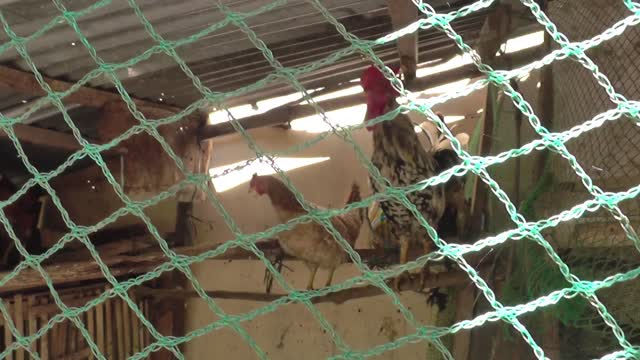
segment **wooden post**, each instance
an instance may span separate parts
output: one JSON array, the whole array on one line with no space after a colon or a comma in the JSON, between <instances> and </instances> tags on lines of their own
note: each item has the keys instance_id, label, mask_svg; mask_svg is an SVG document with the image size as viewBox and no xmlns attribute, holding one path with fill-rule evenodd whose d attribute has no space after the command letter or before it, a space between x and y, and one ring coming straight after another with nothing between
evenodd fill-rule
<instances>
[{"instance_id":1,"label":"wooden post","mask_svg":"<svg viewBox=\"0 0 640 360\"><path fill-rule=\"evenodd\" d=\"M185 332L185 319L186 313L183 301L174 299L166 299L155 304L151 317L152 322L158 331L164 335L182 336ZM175 246L182 246L191 244L192 240L190 234L190 220L193 209L193 203L180 201L177 205L175 232ZM183 275L174 270L173 272L161 276L156 282L157 286L163 288L171 288L180 287L184 289L189 285ZM151 359L156 360L173 359L172 354L165 350L152 353ZM183 350L183 344L179 348Z\"/></svg>"},{"instance_id":2,"label":"wooden post","mask_svg":"<svg viewBox=\"0 0 640 360\"><path fill-rule=\"evenodd\" d=\"M114 349L113 332L114 334L113 320L114 312L112 311L112 307L113 299L109 298L105 301L106 331L106 346L105 357L110 358L114 357L118 353ZM110 290L110 287L107 287L106 290Z\"/></svg>"},{"instance_id":3,"label":"wooden post","mask_svg":"<svg viewBox=\"0 0 640 360\"><path fill-rule=\"evenodd\" d=\"M30 336L34 335L37 331L38 327L36 314L31 310L34 306L36 301L36 295L31 295L28 299L28 306L27 310L28 318L28 325L29 329L28 333ZM37 341L33 341L31 345L31 350L34 352L38 352L37 345Z\"/></svg>"},{"instance_id":4,"label":"wooden post","mask_svg":"<svg viewBox=\"0 0 640 360\"><path fill-rule=\"evenodd\" d=\"M20 335L24 335L24 322L23 297L21 294L17 294L14 298L14 309L15 317L14 316L16 330ZM24 360L25 356L25 352L23 348L19 348L16 353L16 360Z\"/></svg>"},{"instance_id":5,"label":"wooden post","mask_svg":"<svg viewBox=\"0 0 640 360\"><path fill-rule=\"evenodd\" d=\"M496 7L494 12L488 16L484 29L486 33L481 36L477 50L484 63L495 64L496 55L502 43L506 41L511 30L511 9L510 4L499 3ZM492 138L494 126L494 116L493 91L497 88L492 84L488 84L487 95L483 115L482 132L479 144L479 156L490 156L492 149ZM482 185L482 180L475 175L473 186L473 193L471 201L471 207L472 219L482 219L482 223L472 222L475 228L471 231L479 232L484 231L485 222L489 204L489 190L486 185ZM458 350L462 355L462 360L473 358L469 351L471 344L471 333L466 337L463 331L454 336L454 343L459 345ZM458 300L462 303L471 301L475 294L462 292L462 298ZM473 315L473 310L469 312L464 310L460 315ZM500 333L493 338L500 343ZM515 65L508 58L509 66ZM482 41L483 35L489 40ZM468 304L459 304L464 307Z\"/></svg>"},{"instance_id":6,"label":"wooden post","mask_svg":"<svg viewBox=\"0 0 640 360\"><path fill-rule=\"evenodd\" d=\"M131 350L131 318L130 316L131 310L125 300L121 300L122 311L123 315L123 327L124 347L125 355L128 356L132 353Z\"/></svg>"},{"instance_id":7,"label":"wooden post","mask_svg":"<svg viewBox=\"0 0 640 360\"><path fill-rule=\"evenodd\" d=\"M4 334L5 344L9 345L13 343L13 337L10 331L9 324L8 326L9 319L4 319ZM13 308L10 302L6 300L5 306L7 310L7 313L11 316ZM12 360L13 358L13 353L16 353L14 352L7 354L7 360Z\"/></svg>"},{"instance_id":8,"label":"wooden post","mask_svg":"<svg viewBox=\"0 0 640 360\"><path fill-rule=\"evenodd\" d=\"M402 72L407 82L415 80L418 60L418 31L405 35L397 39L397 44L401 65ZM388 10L391 18L393 29L398 30L408 25L417 20L419 11L415 4L410 0L388 0Z\"/></svg>"},{"instance_id":9,"label":"wooden post","mask_svg":"<svg viewBox=\"0 0 640 360\"><path fill-rule=\"evenodd\" d=\"M540 120L541 124L548 129L552 131L554 110L554 99L553 64L549 64L540 70L540 85L538 97ZM556 318L549 314L545 314L544 321L547 327L542 341L546 352L551 359L560 359L560 339L559 322ZM538 159L538 163L534 170L534 176L539 179L543 176L545 166L550 154L549 149L542 149ZM549 53L551 49L552 40L549 34L545 31L543 47L541 51L542 55ZM542 5L545 12L548 8L548 2L544 1Z\"/></svg>"},{"instance_id":10,"label":"wooden post","mask_svg":"<svg viewBox=\"0 0 640 360\"><path fill-rule=\"evenodd\" d=\"M144 302L145 315L147 319L151 319L150 309L150 305L148 300L143 300ZM145 346L147 346L151 344L151 333L147 330L143 330L144 332L144 341Z\"/></svg>"},{"instance_id":11,"label":"wooden post","mask_svg":"<svg viewBox=\"0 0 640 360\"><path fill-rule=\"evenodd\" d=\"M101 303L96 306L96 338L98 347L104 356L107 357L106 353L105 340L105 325L104 312L105 304ZM95 295L99 295L97 292Z\"/></svg>"},{"instance_id":12,"label":"wooden post","mask_svg":"<svg viewBox=\"0 0 640 360\"><path fill-rule=\"evenodd\" d=\"M132 311L131 312L131 321L132 343L132 354L134 354L139 351L139 330L140 320L136 314ZM135 296L131 296L132 300L136 303L135 301L136 297Z\"/></svg>"},{"instance_id":13,"label":"wooden post","mask_svg":"<svg viewBox=\"0 0 640 360\"><path fill-rule=\"evenodd\" d=\"M116 322L116 326L115 330L117 338L117 353L120 359L126 358L125 357L124 333L123 318L123 314L122 307L120 303L122 300L119 298L115 298L115 300L112 304L115 310Z\"/></svg>"},{"instance_id":14,"label":"wooden post","mask_svg":"<svg viewBox=\"0 0 640 360\"><path fill-rule=\"evenodd\" d=\"M95 321L95 308L93 308L86 312L87 316L87 321L86 325L91 339L94 341L96 340ZM92 352L89 356L90 360L94 358L93 354Z\"/></svg>"},{"instance_id":15,"label":"wooden post","mask_svg":"<svg viewBox=\"0 0 640 360\"><path fill-rule=\"evenodd\" d=\"M554 104L553 79L553 64L549 64L540 70L540 86L538 94L538 99L540 119L541 125L550 130L553 125ZM538 163L534 170L533 177L540 179L543 174L546 162L549 156L549 150L545 148L546 149L541 150L538 159ZM546 32L544 34L544 43L540 53L545 54L550 53L552 40L550 35Z\"/></svg>"},{"instance_id":16,"label":"wooden post","mask_svg":"<svg viewBox=\"0 0 640 360\"><path fill-rule=\"evenodd\" d=\"M48 360L50 352L49 345L49 339L51 335L52 330L48 330L43 336L40 340L40 350L39 354L40 354L42 360ZM43 313L40 318L40 323L45 325L48 321L48 314ZM41 297L39 303L42 304L46 302L47 296Z\"/></svg>"},{"instance_id":17,"label":"wooden post","mask_svg":"<svg viewBox=\"0 0 640 360\"><path fill-rule=\"evenodd\" d=\"M138 326L136 330L138 334L139 344L139 351L140 351L145 348L146 344L144 339L145 333L145 327L142 321L138 321ZM135 297L138 299L138 304L139 308L143 315L147 320L149 320L148 315L146 311L144 301L139 299L139 297Z\"/></svg>"}]
</instances>

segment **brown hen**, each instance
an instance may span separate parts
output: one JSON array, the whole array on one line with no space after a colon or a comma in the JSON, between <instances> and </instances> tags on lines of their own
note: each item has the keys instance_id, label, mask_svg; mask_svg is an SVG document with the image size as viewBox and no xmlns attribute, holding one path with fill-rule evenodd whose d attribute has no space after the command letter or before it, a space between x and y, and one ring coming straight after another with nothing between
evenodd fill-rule
<instances>
[{"instance_id":1,"label":"brown hen","mask_svg":"<svg viewBox=\"0 0 640 360\"><path fill-rule=\"evenodd\" d=\"M330 285L336 268L341 264L347 261L347 254L334 237L321 225L315 222L310 222L297 225L289 230L283 231L278 234L279 244L286 254L303 261L310 270L310 276L307 285L307 289L312 289L315 276L318 268L328 269L329 274L325 287ZM270 200L279 220L284 223L307 213L296 199L292 191L282 182L273 176L259 176L255 173L250 182L250 190L260 195L267 195ZM331 219L331 223L347 242L353 247L358 236L364 215L364 208L359 208ZM353 183L346 205L361 200L359 185ZM322 209L322 207L312 204L308 204L317 209Z\"/></svg>"}]
</instances>

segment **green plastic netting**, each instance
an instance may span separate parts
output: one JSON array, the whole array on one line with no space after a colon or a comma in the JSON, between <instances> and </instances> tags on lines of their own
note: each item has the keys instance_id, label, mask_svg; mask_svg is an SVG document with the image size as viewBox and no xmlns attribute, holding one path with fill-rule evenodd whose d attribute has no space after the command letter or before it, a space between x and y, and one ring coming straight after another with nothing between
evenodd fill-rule
<instances>
[{"instance_id":1,"label":"green plastic netting","mask_svg":"<svg viewBox=\"0 0 640 360\"><path fill-rule=\"evenodd\" d=\"M40 356L30 345L58 323L69 319L80 330L95 357L106 358L81 320L83 313L108 299L118 297L125 301L153 337L153 343L130 358L141 359L162 348L168 349L177 358L185 358L177 346L221 328L230 328L240 335L261 359L268 357L251 336L240 327L241 323L293 303L304 304L336 345L335 359L357 359L378 355L414 342L429 341L449 360L453 356L440 340L446 335L480 327L488 323L502 321L529 344L536 358L547 358L544 351L520 318L570 300L580 299L617 343L602 359L640 357L640 349L629 341L632 337L603 303L600 294L613 286L631 281L640 275L640 267L633 266L599 278L571 266L579 263L575 258L569 264L544 237L543 232L603 210L619 222L630 245L640 251L640 240L618 204L638 196L640 184L618 192L603 191L564 144L570 140L586 136L607 123L627 117L637 122L640 105L620 94L585 52L614 38L640 22L640 4L630 0L621 0L629 12L611 27L580 42L569 41L533 0L521 0L557 44L557 48L542 58L516 70L498 71L485 64L450 25L451 21L494 5L495 0L480 0L449 14L437 14L429 4L414 0L423 17L398 31L373 41L364 41L349 33L318 0L309 0L351 45L317 62L297 68L286 68L274 57L269 48L246 23L253 16L287 4L286 0L279 0L248 13L239 13L212 1L227 18L185 39L167 41L159 35L134 0L129 0L129 4L157 45L126 62L114 64L102 60L78 26L78 19L111 2L100 1L81 11L68 11L60 0L53 0L61 15L28 37L17 36L1 11L0 20L10 41L0 46L0 53L13 48L21 55L48 95L17 119L0 116L0 125L10 138L32 178L11 198L0 203L1 211L37 184L48 192L70 231L42 255L29 255L12 229L4 212L0 211L0 219L25 260L0 281L0 287L26 268L33 268L42 275L60 312L32 335L23 336L13 323L4 302L0 302L0 309L14 339L13 343L0 353L2 359L21 347L37 360ZM158 132L158 127L181 119L206 104L222 104L225 99L257 89L273 81L284 79L304 95L320 115L325 113L298 81L297 77L354 53L360 53L383 70L403 99L399 109L371 122L388 121L400 112L415 110L427 115L451 141L464 164L406 188L386 187L386 191L344 208L322 211L310 210L308 215L255 234L243 234L208 186L209 176L190 173ZM412 210L437 244L439 250L413 262L388 270L372 271L332 226L328 218L333 216L389 198L399 200ZM463 53L469 54L477 67L486 77L454 92L423 101L405 89L374 53L375 48L421 28L436 28L447 34ZM462 176L469 172L478 175L504 207L513 224L510 229L468 245L449 244L442 240L407 200L406 193L445 182L453 176ZM469 94L492 83L511 100L539 136L536 140L493 156L481 157L468 154L430 108L434 105ZM295 291L256 246L256 242L305 221L317 221L327 228L342 245L363 275L329 287L312 291ZM384 281L407 270L413 270L444 257L450 258L466 273L492 308L484 314L444 327L421 324ZM555 133L543 127L529 103L510 84L510 80L561 60L574 62L590 73L604 91L613 107ZM546 148L563 161L579 179L589 197L578 204L537 221L528 221L488 172L489 167ZM315 297L364 283L373 284L381 288L415 329L414 333L365 350L356 350L349 346L310 301ZM263 54L275 71L260 81L232 92L218 93L204 87L175 50L227 25L237 26ZM245 314L228 315L206 294L188 265L214 257L233 247L240 247L254 252L288 295ZM188 184L200 187L234 232L235 238L215 249L195 256L179 256L169 246L142 210L172 196ZM507 306L497 299L495 293L462 256L500 245L506 241L534 245L560 275L561 288L541 293L534 299ZM161 335L126 292L173 269L182 272L219 320L179 337ZM174 116L160 119L145 119L114 72L161 53L172 57L201 93L203 98ZM154 137L174 160L187 179L146 201L132 201L107 168L101 154L134 134L145 132ZM119 281L111 274L87 236L127 214L135 215L145 223L169 260L150 272L125 281ZM139 123L106 145L94 145L85 140L65 110L61 100L99 75L111 80ZM125 206L94 226L79 226L73 223L48 182L85 156L95 161ZM28 54L27 43L55 27L60 20L71 26L98 66L68 91L55 92L46 83ZM57 107L83 149L74 154L54 172L42 173L32 166L12 128L48 102ZM75 239L81 241L88 249L112 287L82 307L70 307L64 304L41 263ZM355 127L338 127L323 117L332 129L312 141L288 150L292 154L334 133L351 144L362 162L378 180L384 182L363 151L352 139L351 132ZM232 125L243 136L258 158L267 159L283 155L265 153L229 112ZM304 199L272 161L273 166L304 205Z\"/></svg>"}]
</instances>

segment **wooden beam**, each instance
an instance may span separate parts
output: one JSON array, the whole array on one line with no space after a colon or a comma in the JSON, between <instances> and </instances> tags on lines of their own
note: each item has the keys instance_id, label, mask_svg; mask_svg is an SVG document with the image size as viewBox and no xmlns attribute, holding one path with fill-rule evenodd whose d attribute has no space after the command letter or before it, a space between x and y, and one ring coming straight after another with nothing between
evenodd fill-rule
<instances>
[{"instance_id":1,"label":"wooden beam","mask_svg":"<svg viewBox=\"0 0 640 360\"><path fill-rule=\"evenodd\" d=\"M420 277L411 277L402 287L401 292L409 292L420 293L426 288L461 286L469 284L470 280L468 274L462 271L451 271L434 274L430 274L425 280L425 284L420 284ZM344 304L347 301L362 298L385 295L384 291L374 285L365 285L341 290L324 295L316 297L311 300L313 304L322 303ZM134 289L136 296L154 298L154 300L159 300L169 298L186 300L199 297L196 291L186 291L182 288L174 289L157 289L141 286ZM252 292L230 291L205 291L206 294L216 299L228 299L252 301L271 302L286 296L286 294L272 294ZM480 273L489 269L489 266L484 266L476 270ZM393 280L387 280L386 284L391 287Z\"/></svg>"},{"instance_id":2,"label":"wooden beam","mask_svg":"<svg viewBox=\"0 0 640 360\"><path fill-rule=\"evenodd\" d=\"M409 83L415 79L418 61L418 31L405 35L397 39L397 44L402 72L405 76L405 80ZM412 23L418 19L418 9L414 3L410 0L388 0L388 9L394 31L400 29Z\"/></svg>"},{"instance_id":3,"label":"wooden beam","mask_svg":"<svg viewBox=\"0 0 640 360\"><path fill-rule=\"evenodd\" d=\"M55 287L66 286L83 282L102 281L104 277L94 260L60 263L44 265L45 270L50 276ZM102 258L104 262L109 268L115 277L130 276L147 272L167 261L166 255L161 250L133 256L122 255ZM23 270L15 277L0 288L0 294L5 294L32 289L44 288L46 284L38 272L30 268ZM233 248L210 260L256 260L257 258L252 252L237 248ZM216 249L223 244L214 244L209 243L199 245L178 247L173 250L180 255L192 256ZM257 243L258 248L268 257L272 257L280 251L275 238ZM377 250L364 249L356 250L364 262L380 258L380 254ZM469 254L464 258L474 266L482 262L489 262L483 254ZM409 258L414 259L421 254L420 248L410 251ZM6 277L10 272L0 272L0 279ZM452 243L457 243L457 238L446 240ZM393 258L388 261L394 263L398 258ZM291 259L289 256L284 259Z\"/></svg>"},{"instance_id":4,"label":"wooden beam","mask_svg":"<svg viewBox=\"0 0 640 360\"><path fill-rule=\"evenodd\" d=\"M279 107L259 115L247 117L239 120L245 129L251 129L287 123L295 119L312 115L316 113L315 109L309 105L297 105L285 107ZM474 64L470 64L454 69L416 79L407 87L414 92L464 79L482 75ZM324 101L318 103L324 111L330 111L365 103L364 94L362 93ZM540 48L536 47L509 55L500 56L500 64L509 61L515 66L520 66L530 62L539 52ZM236 133L230 122L223 123L204 127L200 136L201 140Z\"/></svg>"},{"instance_id":5,"label":"wooden beam","mask_svg":"<svg viewBox=\"0 0 640 360\"><path fill-rule=\"evenodd\" d=\"M46 93L37 81L33 73L15 69L5 66L0 66L0 84L3 84L17 92L34 96L46 96ZM121 97L118 93L92 88L87 86L83 86L63 99L65 103L72 103L99 108L107 103L115 101L122 101ZM60 92L65 91L72 87L74 84L70 82L44 77L45 82L55 91ZM166 105L140 99L134 99L135 104L142 107L161 108L173 112L178 112L180 109Z\"/></svg>"},{"instance_id":6,"label":"wooden beam","mask_svg":"<svg viewBox=\"0 0 640 360\"><path fill-rule=\"evenodd\" d=\"M19 141L23 144L27 144L35 146L55 149L72 153L81 149L82 147L75 138L71 135L56 131L20 124L15 124L12 127ZM120 148L115 148L105 152L104 155L113 155L126 154L126 149ZM5 131L0 130L0 140L9 141L9 137Z\"/></svg>"}]
</instances>

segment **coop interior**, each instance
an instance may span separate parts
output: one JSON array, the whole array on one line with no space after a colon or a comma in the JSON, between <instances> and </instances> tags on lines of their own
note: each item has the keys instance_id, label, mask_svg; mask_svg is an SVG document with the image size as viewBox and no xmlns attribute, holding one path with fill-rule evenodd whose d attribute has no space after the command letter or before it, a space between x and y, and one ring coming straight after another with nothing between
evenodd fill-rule
<instances>
[{"instance_id":1,"label":"coop interior","mask_svg":"<svg viewBox=\"0 0 640 360\"><path fill-rule=\"evenodd\" d=\"M640 4L623 0L219 0L160 1L156 0L0 0L0 291L0 359L445 359L468 360L549 359L640 359L638 199L640 166L640 31Z\"/></svg>"}]
</instances>

